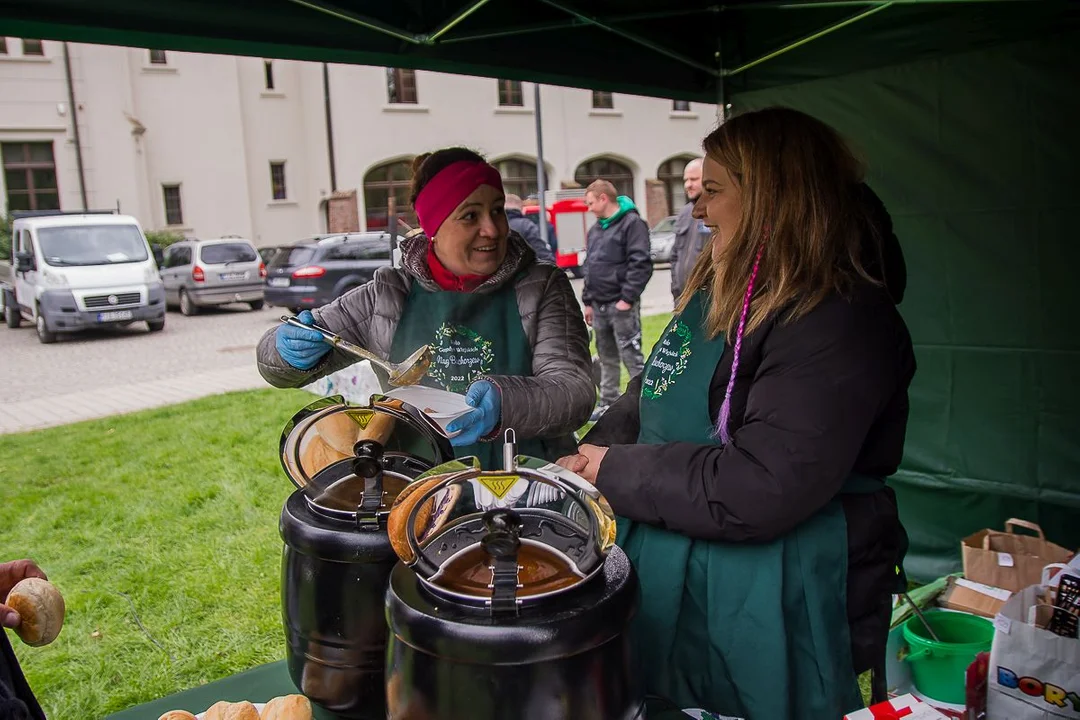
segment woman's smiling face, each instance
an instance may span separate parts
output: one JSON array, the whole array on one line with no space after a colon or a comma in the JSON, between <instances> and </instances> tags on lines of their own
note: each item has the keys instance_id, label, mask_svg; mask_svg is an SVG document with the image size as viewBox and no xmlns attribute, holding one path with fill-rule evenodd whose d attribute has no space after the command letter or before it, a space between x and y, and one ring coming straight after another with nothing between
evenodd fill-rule
<instances>
[{"instance_id":1,"label":"woman's smiling face","mask_svg":"<svg viewBox=\"0 0 1080 720\"><path fill-rule=\"evenodd\" d=\"M703 161L702 176L702 191L693 208L693 216L703 221L714 232L711 251L714 262L718 259L720 249L733 237L742 216L741 189L728 169L707 155Z\"/></svg>"},{"instance_id":2,"label":"woman's smiling face","mask_svg":"<svg viewBox=\"0 0 1080 720\"><path fill-rule=\"evenodd\" d=\"M506 256L509 231L508 221L504 209L505 193L489 185L481 185L467 197L462 202L440 226L433 239L435 253L440 262L451 272L458 276L473 275L491 275L499 268Z\"/></svg>"}]
</instances>

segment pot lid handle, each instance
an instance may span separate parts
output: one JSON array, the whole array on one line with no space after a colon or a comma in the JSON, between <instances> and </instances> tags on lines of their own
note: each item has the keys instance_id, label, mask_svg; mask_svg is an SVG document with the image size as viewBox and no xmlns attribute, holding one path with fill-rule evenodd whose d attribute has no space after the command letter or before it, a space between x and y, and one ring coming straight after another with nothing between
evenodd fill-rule
<instances>
[{"instance_id":1,"label":"pot lid handle","mask_svg":"<svg viewBox=\"0 0 1080 720\"><path fill-rule=\"evenodd\" d=\"M521 546L520 533L523 525L520 515L511 509L493 509L485 513L482 520L487 532L480 542L483 548L494 561L490 567L492 572L490 610L492 616L517 615L519 601L517 597L517 591L520 586L519 575L518 552Z\"/></svg>"}]
</instances>

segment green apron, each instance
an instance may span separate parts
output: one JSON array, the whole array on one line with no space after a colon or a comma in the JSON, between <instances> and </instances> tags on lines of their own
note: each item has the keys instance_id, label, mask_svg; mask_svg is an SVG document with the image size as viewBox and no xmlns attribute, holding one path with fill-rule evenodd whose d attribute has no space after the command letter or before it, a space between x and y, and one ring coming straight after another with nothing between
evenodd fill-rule
<instances>
[{"instance_id":1,"label":"green apron","mask_svg":"<svg viewBox=\"0 0 1080 720\"><path fill-rule=\"evenodd\" d=\"M391 362L400 362L421 346L430 343L434 352L432 365L422 384L464 394L472 382L490 375L528 376L532 375L532 352L523 328L513 283L508 283L494 293L482 294L427 290L414 281L394 336L390 356ZM485 469L502 469L502 443L480 442L472 445L454 448L457 457L477 456ZM539 439L518 438L519 453L543 457L544 445Z\"/></svg>"},{"instance_id":2,"label":"green apron","mask_svg":"<svg viewBox=\"0 0 1080 720\"><path fill-rule=\"evenodd\" d=\"M750 720L834 720L862 705L851 659L846 604L847 543L845 517L838 501L834 501L783 537L768 543L739 544L691 539L681 534L619 518L618 541L637 567L642 587L642 604L634 625L635 638L642 651L647 691L685 708L693 707ZM701 295L695 296L681 315L672 319L645 366L640 402L639 444L683 442L715 444L707 389L726 347L723 336L709 340L702 326Z\"/></svg>"}]
</instances>

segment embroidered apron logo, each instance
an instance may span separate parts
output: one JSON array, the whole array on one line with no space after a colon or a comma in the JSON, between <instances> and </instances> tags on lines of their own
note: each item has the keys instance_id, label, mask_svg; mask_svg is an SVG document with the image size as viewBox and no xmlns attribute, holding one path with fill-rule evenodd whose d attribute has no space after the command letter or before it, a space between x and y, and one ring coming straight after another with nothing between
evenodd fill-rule
<instances>
[{"instance_id":1,"label":"embroidered apron logo","mask_svg":"<svg viewBox=\"0 0 1080 720\"><path fill-rule=\"evenodd\" d=\"M678 319L665 335L661 342L655 349L643 381L642 396L647 399L658 399L674 384L675 378L685 370L691 353L692 334L688 326Z\"/></svg>"},{"instance_id":2,"label":"embroidered apron logo","mask_svg":"<svg viewBox=\"0 0 1080 720\"><path fill-rule=\"evenodd\" d=\"M460 393L465 392L470 384L482 376L491 373L494 361L493 343L467 327L444 322L436 332L433 343L434 357L428 374L443 385L448 391Z\"/></svg>"}]
</instances>

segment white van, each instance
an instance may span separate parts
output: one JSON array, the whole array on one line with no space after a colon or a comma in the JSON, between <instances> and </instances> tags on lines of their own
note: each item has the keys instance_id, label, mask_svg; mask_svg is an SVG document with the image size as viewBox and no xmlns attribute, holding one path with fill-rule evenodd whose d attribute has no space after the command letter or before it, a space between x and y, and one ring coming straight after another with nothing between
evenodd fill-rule
<instances>
[{"instance_id":1,"label":"white van","mask_svg":"<svg viewBox=\"0 0 1080 720\"><path fill-rule=\"evenodd\" d=\"M17 328L23 320L34 322L41 343L53 343L57 334L116 324L145 321L151 333L162 330L165 324L165 302L164 289L154 257L138 223L133 217L110 213L76 213L57 211L13 213L11 265L1 294L7 327Z\"/></svg>"}]
</instances>

